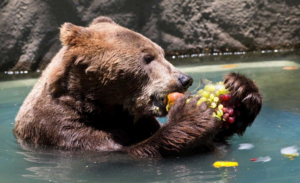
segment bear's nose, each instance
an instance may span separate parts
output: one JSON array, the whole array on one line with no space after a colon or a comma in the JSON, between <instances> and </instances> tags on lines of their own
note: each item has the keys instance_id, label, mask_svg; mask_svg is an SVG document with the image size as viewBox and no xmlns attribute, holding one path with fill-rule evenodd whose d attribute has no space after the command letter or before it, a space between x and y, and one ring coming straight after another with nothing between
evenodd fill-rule
<instances>
[{"instance_id":1,"label":"bear's nose","mask_svg":"<svg viewBox=\"0 0 300 183\"><path fill-rule=\"evenodd\" d=\"M179 78L178 79L182 86L186 89L190 86L192 85L193 81L193 79L189 76L184 74L180 74Z\"/></svg>"}]
</instances>

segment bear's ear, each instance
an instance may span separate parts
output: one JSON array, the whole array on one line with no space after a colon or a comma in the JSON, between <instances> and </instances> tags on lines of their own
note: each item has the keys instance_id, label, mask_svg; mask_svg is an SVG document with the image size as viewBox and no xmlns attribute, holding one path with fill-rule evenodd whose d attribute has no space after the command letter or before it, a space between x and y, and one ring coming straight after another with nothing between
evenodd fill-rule
<instances>
[{"instance_id":1,"label":"bear's ear","mask_svg":"<svg viewBox=\"0 0 300 183\"><path fill-rule=\"evenodd\" d=\"M86 33L86 31L84 27L77 26L70 23L65 23L61 26L60 31L60 40L64 46L71 45L75 45L79 43Z\"/></svg>"},{"instance_id":2,"label":"bear's ear","mask_svg":"<svg viewBox=\"0 0 300 183\"><path fill-rule=\"evenodd\" d=\"M101 23L107 23L116 24L113 20L108 17L102 16L99 17L94 19L90 25L91 27L91 25L95 25Z\"/></svg>"}]
</instances>

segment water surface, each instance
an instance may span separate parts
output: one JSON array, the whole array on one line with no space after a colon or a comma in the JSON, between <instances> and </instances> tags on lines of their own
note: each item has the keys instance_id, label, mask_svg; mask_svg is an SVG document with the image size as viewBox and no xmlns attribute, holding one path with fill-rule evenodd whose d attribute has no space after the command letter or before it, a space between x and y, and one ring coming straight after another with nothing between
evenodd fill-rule
<instances>
[{"instance_id":1,"label":"water surface","mask_svg":"<svg viewBox=\"0 0 300 183\"><path fill-rule=\"evenodd\" d=\"M240 72L255 80L260 89L263 96L263 104L262 111L253 124L246 132L243 137L234 136L229 142L230 146L224 146L220 154L209 153L183 157L166 158L161 160L145 160L135 159L119 153L107 153L73 152L63 151L48 147L36 147L28 145L20 145L16 140L12 132L15 117L23 101L38 79L20 79L16 80L3 75L0 84L0 134L1 138L0 159L0 182L27 182L31 183L40 182L241 182L245 183L262 182L300 182L300 157L290 160L282 156L280 152L281 148L294 145L300 147L300 91L300 70L282 70L283 66L295 66L300 67L300 57L295 59L277 58L273 56L271 60L264 57L259 57L254 60L248 59L245 63L233 59L229 64L237 64L234 68L222 68L225 58L219 58L218 62L200 63L186 59L186 64L177 66L183 71L192 76L195 82L191 90L197 86L200 79L205 78L215 82L220 81L225 74L231 71ZM240 166L233 168L225 168L217 169L212 166L214 162L219 160L238 161ZM240 143L252 143L255 147L249 150L238 150ZM250 159L266 156L273 158L268 162L251 162ZM207 60L215 60L215 57L208 57ZM160 119L163 123L167 119Z\"/></svg>"}]
</instances>

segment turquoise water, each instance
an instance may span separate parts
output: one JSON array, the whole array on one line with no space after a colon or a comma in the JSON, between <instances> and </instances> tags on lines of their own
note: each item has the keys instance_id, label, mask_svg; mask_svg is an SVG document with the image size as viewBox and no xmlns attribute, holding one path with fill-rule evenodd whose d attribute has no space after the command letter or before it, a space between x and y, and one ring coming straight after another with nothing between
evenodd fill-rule
<instances>
[{"instance_id":1,"label":"turquoise water","mask_svg":"<svg viewBox=\"0 0 300 183\"><path fill-rule=\"evenodd\" d=\"M200 79L205 78L215 82L221 80L224 75L230 71L240 72L255 80L260 89L264 99L262 111L253 124L242 137L235 136L229 141L229 145L222 147L220 154L209 153L183 157L167 158L159 160L147 160L135 159L126 155L115 153L104 153L70 152L47 147L35 147L25 144L19 145L12 133L15 117L23 101L33 86L37 79L31 79L15 80L4 76L6 81L0 82L0 134L1 138L0 145L0 182L27 182L31 183L38 182L244 182L300 182L300 157L291 160L280 154L281 148L300 145L300 70L282 70L283 66L300 66L300 59L287 60L281 59L273 61L261 62L265 60L256 59L256 62L237 62L237 67L226 69L217 63L201 67L196 63L177 66L183 71L192 76L195 82L191 90L197 86ZM217 169L212 166L214 162L219 160L237 161L240 165L234 168L225 168ZM267 162L250 162L251 158L265 157L270 155L271 161ZM239 144L250 143L256 147L248 150L238 150ZM163 122L167 119L159 119Z\"/></svg>"}]
</instances>

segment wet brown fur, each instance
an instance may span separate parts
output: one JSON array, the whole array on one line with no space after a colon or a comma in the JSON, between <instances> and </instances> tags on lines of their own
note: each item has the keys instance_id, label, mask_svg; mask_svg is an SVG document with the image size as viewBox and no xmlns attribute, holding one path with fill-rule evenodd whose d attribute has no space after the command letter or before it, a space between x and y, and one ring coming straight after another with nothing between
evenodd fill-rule
<instances>
[{"instance_id":1,"label":"wet brown fur","mask_svg":"<svg viewBox=\"0 0 300 183\"><path fill-rule=\"evenodd\" d=\"M224 78L227 86L238 100L242 101L241 110L243 115L236 124L240 124L222 132L217 128L218 122L212 115L212 109L208 108L205 103L197 107L195 98L186 104L187 94L178 100L169 113L169 118L167 124L161 126L154 116L164 116L167 112L162 108L156 110L154 102L172 92L183 92L187 89L178 82L178 78L182 73L165 60L163 50L157 45L141 35L120 26L107 17L99 17L92 22L89 27L76 26L70 23L65 23L61 28L61 40L63 47L53 59L33 89L24 102L17 116L14 130L16 137L37 144L51 145L70 150L77 149L103 151L123 151L137 157L161 157L173 155L179 155L210 146L215 142L230 136L235 133L242 134L247 126L251 124L260 110L262 101L258 89L251 80L239 74L231 73ZM153 57L153 61L145 63L145 55Z\"/></svg>"}]
</instances>

